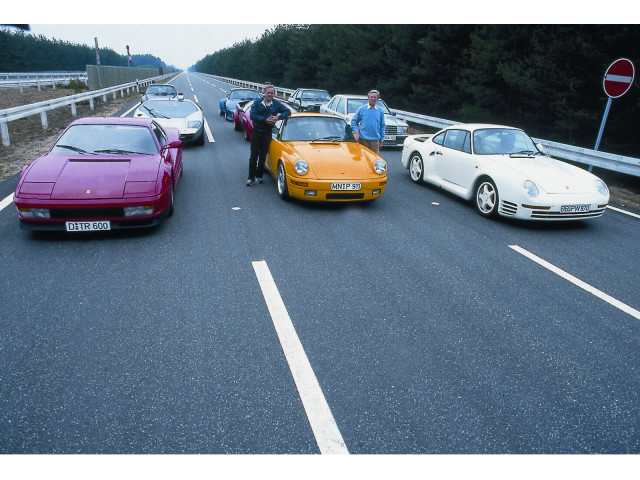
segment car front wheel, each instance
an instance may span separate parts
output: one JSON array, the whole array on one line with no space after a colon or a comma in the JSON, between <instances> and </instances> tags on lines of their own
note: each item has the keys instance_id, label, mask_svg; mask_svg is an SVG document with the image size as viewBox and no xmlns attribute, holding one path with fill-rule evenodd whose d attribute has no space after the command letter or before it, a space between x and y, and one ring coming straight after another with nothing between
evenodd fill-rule
<instances>
[{"instance_id":1,"label":"car front wheel","mask_svg":"<svg viewBox=\"0 0 640 480\"><path fill-rule=\"evenodd\" d=\"M414 153L410 159L409 168L412 181L416 183L421 183L423 178L424 170L424 163L422 158L419 153Z\"/></svg>"},{"instance_id":2,"label":"car front wheel","mask_svg":"<svg viewBox=\"0 0 640 480\"><path fill-rule=\"evenodd\" d=\"M288 200L291 198L288 191L285 168L282 162L279 162L278 166L278 170L277 181L278 192L280 196L283 200Z\"/></svg>"},{"instance_id":3,"label":"car front wheel","mask_svg":"<svg viewBox=\"0 0 640 480\"><path fill-rule=\"evenodd\" d=\"M499 198L498 191L493 181L487 178L479 182L475 194L475 207L479 214L485 217L492 217L496 216L498 208Z\"/></svg>"}]
</instances>

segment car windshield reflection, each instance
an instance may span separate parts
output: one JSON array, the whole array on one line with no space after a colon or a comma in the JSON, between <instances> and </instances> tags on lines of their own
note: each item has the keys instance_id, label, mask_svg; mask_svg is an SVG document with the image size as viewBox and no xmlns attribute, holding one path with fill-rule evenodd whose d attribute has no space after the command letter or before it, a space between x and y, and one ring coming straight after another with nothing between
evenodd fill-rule
<instances>
[{"instance_id":1,"label":"car windshield reflection","mask_svg":"<svg viewBox=\"0 0 640 480\"><path fill-rule=\"evenodd\" d=\"M362 106L368 103L368 98L363 98L361 99L349 99L347 106L347 113L354 113ZM389 110L385 103L381 100L378 100L376 106L381 109L386 114L390 114Z\"/></svg>"},{"instance_id":2,"label":"car windshield reflection","mask_svg":"<svg viewBox=\"0 0 640 480\"><path fill-rule=\"evenodd\" d=\"M333 142L350 141L354 141L350 128L342 118L316 117L310 117L294 117L289 119L283 129L282 137L282 141L328 141Z\"/></svg>"},{"instance_id":3,"label":"car windshield reflection","mask_svg":"<svg viewBox=\"0 0 640 480\"><path fill-rule=\"evenodd\" d=\"M195 104L187 101L166 100L158 101L153 100L144 103L141 108L148 112L152 117L171 118L184 118L198 111L198 109Z\"/></svg>"},{"instance_id":4,"label":"car windshield reflection","mask_svg":"<svg viewBox=\"0 0 640 480\"><path fill-rule=\"evenodd\" d=\"M484 129L476 130L473 135L473 143L474 153L481 155L496 155L525 154L534 155L539 153L539 151L530 137L522 131L511 129L497 129Z\"/></svg>"},{"instance_id":5,"label":"car windshield reflection","mask_svg":"<svg viewBox=\"0 0 640 480\"><path fill-rule=\"evenodd\" d=\"M130 125L75 125L66 130L53 147L50 153L63 154L112 154L116 155L137 154L153 154L158 153L158 148L153 138L153 134L147 127Z\"/></svg>"}]
</instances>

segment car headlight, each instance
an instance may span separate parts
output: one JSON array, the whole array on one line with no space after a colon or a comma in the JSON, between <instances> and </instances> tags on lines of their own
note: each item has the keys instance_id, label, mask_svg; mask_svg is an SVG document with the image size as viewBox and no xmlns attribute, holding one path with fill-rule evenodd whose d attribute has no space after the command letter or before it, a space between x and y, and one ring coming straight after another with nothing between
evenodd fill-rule
<instances>
[{"instance_id":1,"label":"car headlight","mask_svg":"<svg viewBox=\"0 0 640 480\"><path fill-rule=\"evenodd\" d=\"M400 126L400 124L397 128L397 133L401 134L408 133L409 127L407 126Z\"/></svg>"},{"instance_id":2,"label":"car headlight","mask_svg":"<svg viewBox=\"0 0 640 480\"><path fill-rule=\"evenodd\" d=\"M379 174L383 174L385 173L387 169L387 165L385 161L381 159L379 159L374 163L373 167L375 172Z\"/></svg>"},{"instance_id":3,"label":"car headlight","mask_svg":"<svg viewBox=\"0 0 640 480\"><path fill-rule=\"evenodd\" d=\"M534 182L530 180L526 180L523 185L523 187L528 196L532 198L536 198L539 194L539 190Z\"/></svg>"},{"instance_id":4,"label":"car headlight","mask_svg":"<svg viewBox=\"0 0 640 480\"><path fill-rule=\"evenodd\" d=\"M19 213L23 218L36 219L50 219L50 213L49 209L39 208L19 208Z\"/></svg>"},{"instance_id":5,"label":"car headlight","mask_svg":"<svg viewBox=\"0 0 640 480\"><path fill-rule=\"evenodd\" d=\"M609 191L608 188L604 182L598 179L595 183L596 189L604 196L609 195Z\"/></svg>"},{"instance_id":6,"label":"car headlight","mask_svg":"<svg viewBox=\"0 0 640 480\"><path fill-rule=\"evenodd\" d=\"M308 171L309 167L307 162L305 160L301 159L295 163L294 168L296 172L300 175L305 175Z\"/></svg>"},{"instance_id":7,"label":"car headlight","mask_svg":"<svg viewBox=\"0 0 640 480\"><path fill-rule=\"evenodd\" d=\"M191 121L187 122L187 127L190 128L199 128L202 124L202 122L198 121Z\"/></svg>"},{"instance_id":8,"label":"car headlight","mask_svg":"<svg viewBox=\"0 0 640 480\"><path fill-rule=\"evenodd\" d=\"M142 216L152 215L154 211L154 205L143 205L141 206L124 207L124 213L125 217L129 217Z\"/></svg>"}]
</instances>

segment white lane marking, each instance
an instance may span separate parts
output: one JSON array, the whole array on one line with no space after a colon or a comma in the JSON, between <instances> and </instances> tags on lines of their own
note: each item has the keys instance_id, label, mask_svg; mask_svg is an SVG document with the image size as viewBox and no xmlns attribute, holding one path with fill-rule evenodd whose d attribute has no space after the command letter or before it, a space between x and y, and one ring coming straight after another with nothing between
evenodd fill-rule
<instances>
[{"instance_id":1,"label":"white lane marking","mask_svg":"<svg viewBox=\"0 0 640 480\"><path fill-rule=\"evenodd\" d=\"M509 245L510 248L519 253L579 287L635 318L640 320L640 311L639 311L620 301L568 273L530 252L517 245Z\"/></svg>"},{"instance_id":2,"label":"white lane marking","mask_svg":"<svg viewBox=\"0 0 640 480\"><path fill-rule=\"evenodd\" d=\"M640 218L640 215L636 214L632 212L626 211L609 205L606 207L617 212L625 214L636 218Z\"/></svg>"},{"instance_id":3,"label":"white lane marking","mask_svg":"<svg viewBox=\"0 0 640 480\"><path fill-rule=\"evenodd\" d=\"M208 141L211 143L215 143L215 141L209 126L208 122L207 122L205 117L203 117L204 124L204 128L207 135Z\"/></svg>"},{"instance_id":4,"label":"white lane marking","mask_svg":"<svg viewBox=\"0 0 640 480\"><path fill-rule=\"evenodd\" d=\"M260 286L295 383L299 393L318 446L322 454L345 454L349 453L319 384L293 325L268 267L265 261L254 261L252 264Z\"/></svg>"},{"instance_id":5,"label":"white lane marking","mask_svg":"<svg viewBox=\"0 0 640 480\"><path fill-rule=\"evenodd\" d=\"M130 109L126 112L124 113L119 117L125 117L131 112L137 108L137 107L141 105L142 102L139 102L136 104Z\"/></svg>"},{"instance_id":6,"label":"white lane marking","mask_svg":"<svg viewBox=\"0 0 640 480\"><path fill-rule=\"evenodd\" d=\"M195 93L194 95L194 99L195 103L199 103L198 99Z\"/></svg>"},{"instance_id":7,"label":"white lane marking","mask_svg":"<svg viewBox=\"0 0 640 480\"><path fill-rule=\"evenodd\" d=\"M0 202L0 211L1 211L13 202L14 193L13 195L13 193L1 201Z\"/></svg>"}]
</instances>

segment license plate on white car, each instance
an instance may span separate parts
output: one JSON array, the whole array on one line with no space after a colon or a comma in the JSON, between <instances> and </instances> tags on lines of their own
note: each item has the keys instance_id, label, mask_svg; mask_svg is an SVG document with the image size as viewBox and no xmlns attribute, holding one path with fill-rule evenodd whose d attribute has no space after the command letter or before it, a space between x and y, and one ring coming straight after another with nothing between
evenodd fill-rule
<instances>
[{"instance_id":1,"label":"license plate on white car","mask_svg":"<svg viewBox=\"0 0 640 480\"><path fill-rule=\"evenodd\" d=\"M560 212L564 213L572 213L589 212L590 210L590 205L586 204L587 205L567 205L561 206Z\"/></svg>"},{"instance_id":2,"label":"license plate on white car","mask_svg":"<svg viewBox=\"0 0 640 480\"><path fill-rule=\"evenodd\" d=\"M395 141L396 139L396 135L385 135L384 140L387 141Z\"/></svg>"},{"instance_id":3,"label":"license plate on white car","mask_svg":"<svg viewBox=\"0 0 640 480\"><path fill-rule=\"evenodd\" d=\"M111 229L110 225L110 221L66 221L66 231L69 232L99 231L107 231Z\"/></svg>"},{"instance_id":4,"label":"license plate on white car","mask_svg":"<svg viewBox=\"0 0 640 480\"><path fill-rule=\"evenodd\" d=\"M361 183L332 183L331 186L331 190L337 190L341 191L348 190L360 190L361 188Z\"/></svg>"}]
</instances>

